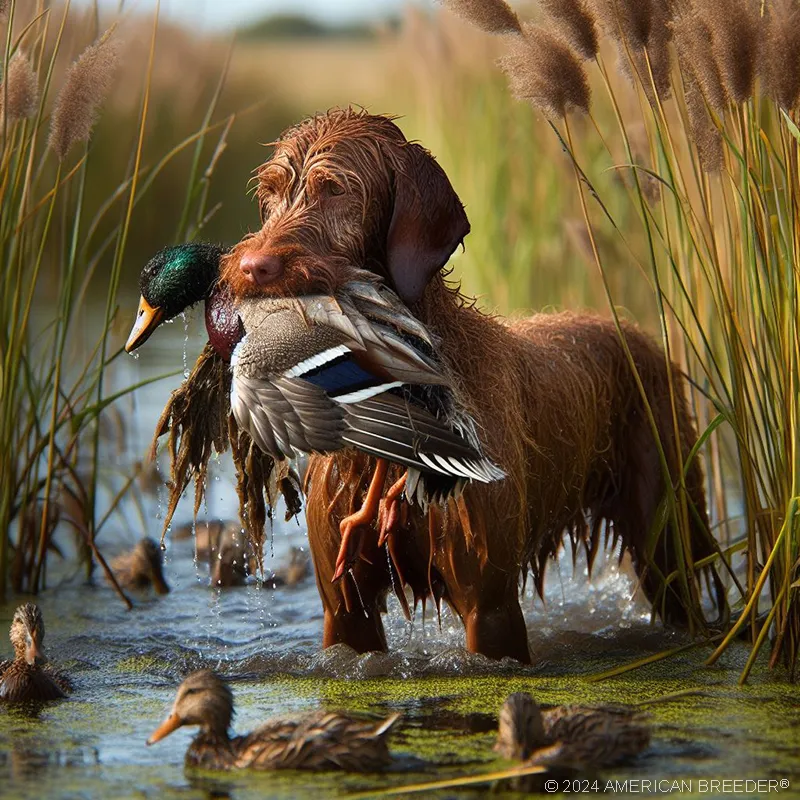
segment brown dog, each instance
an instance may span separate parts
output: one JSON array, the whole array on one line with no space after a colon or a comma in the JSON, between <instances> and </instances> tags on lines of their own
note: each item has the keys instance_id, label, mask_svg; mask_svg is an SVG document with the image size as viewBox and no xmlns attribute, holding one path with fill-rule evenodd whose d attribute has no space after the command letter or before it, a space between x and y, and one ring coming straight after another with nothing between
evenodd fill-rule
<instances>
[{"instance_id":1,"label":"brown dog","mask_svg":"<svg viewBox=\"0 0 800 800\"><path fill-rule=\"evenodd\" d=\"M460 499L424 514L417 506L406 509L402 526L390 536L385 554L377 549L377 534L367 536L362 558L340 582L330 583L340 543L339 522L361 502L374 462L353 452L311 459L307 481L309 538L325 613L324 646L344 641L360 651L386 649L381 617L388 591L394 586L405 605L402 585L411 586L416 600L444 599L465 622L468 649L491 657L530 660L519 594L521 581L530 565L540 593L547 560L558 553L565 531L586 545L590 564L599 547L604 526L631 554L644 590L664 619L684 623L687 615L675 581L664 589L664 578L676 569L679 548L689 562L716 552L707 524L702 473L696 459L685 469L684 540L664 522L665 463L674 484L696 436L683 394L683 379L674 368L669 376L662 351L632 325L624 325L625 338L653 413L650 418L617 331L611 322L576 314L541 315L510 324L483 314L439 273L470 229L464 209L442 169L422 146L408 142L391 119L350 110L337 110L308 120L286 132L257 176L263 228L240 243L227 258L223 275L238 295L333 292L349 279L353 266L367 267L385 279L439 339L438 352L457 389L460 401L478 423L485 452L508 473L507 480L491 485L470 485ZM700 597L699 580L682 587L683 596ZM663 461L652 430L655 424L663 447ZM718 606L725 602L715 573Z\"/></svg>"}]
</instances>

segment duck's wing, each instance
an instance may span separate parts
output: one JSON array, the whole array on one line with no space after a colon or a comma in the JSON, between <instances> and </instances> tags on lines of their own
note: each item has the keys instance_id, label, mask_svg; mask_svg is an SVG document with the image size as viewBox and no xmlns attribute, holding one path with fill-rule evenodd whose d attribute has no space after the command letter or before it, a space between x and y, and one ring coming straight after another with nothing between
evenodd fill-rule
<instances>
[{"instance_id":1,"label":"duck's wing","mask_svg":"<svg viewBox=\"0 0 800 800\"><path fill-rule=\"evenodd\" d=\"M74 685L72 679L67 675L49 664L45 664L42 668L42 671L54 682L61 692L68 695L74 691Z\"/></svg>"},{"instance_id":2,"label":"duck's wing","mask_svg":"<svg viewBox=\"0 0 800 800\"><path fill-rule=\"evenodd\" d=\"M337 768L352 771L373 771L387 765L389 758L386 736L400 715L396 715L379 723L358 720L339 714L320 711L292 719L280 719L271 721L250 734L236 740L236 766L258 769L297 769L316 770Z\"/></svg>"},{"instance_id":3,"label":"duck's wing","mask_svg":"<svg viewBox=\"0 0 800 800\"><path fill-rule=\"evenodd\" d=\"M601 728L607 724L616 725L631 723L645 724L649 718L647 714L637 709L624 706L605 706L601 708L578 706L559 706L542 711L543 722L546 735L553 741L558 740L569 741L580 736L586 732L597 728Z\"/></svg>"},{"instance_id":4,"label":"duck's wing","mask_svg":"<svg viewBox=\"0 0 800 800\"><path fill-rule=\"evenodd\" d=\"M0 662L0 680L2 680L3 675L11 666L13 662L12 660L5 660Z\"/></svg>"},{"instance_id":5,"label":"duck's wing","mask_svg":"<svg viewBox=\"0 0 800 800\"><path fill-rule=\"evenodd\" d=\"M270 769L289 768L292 760L293 738L299 723L297 719L286 718L273 719L246 735L230 740L235 756L235 766L239 768Z\"/></svg>"},{"instance_id":6,"label":"duck's wing","mask_svg":"<svg viewBox=\"0 0 800 800\"><path fill-rule=\"evenodd\" d=\"M344 442L362 451L400 463L420 471L460 479L490 482L503 477L504 473L481 454L477 448L457 433L445 422L435 417L424 409L392 394L384 394L345 406L347 429L343 436Z\"/></svg>"},{"instance_id":7,"label":"duck's wing","mask_svg":"<svg viewBox=\"0 0 800 800\"><path fill-rule=\"evenodd\" d=\"M439 419L423 407L394 393L408 385L444 385L446 381L431 358L401 336L402 328L391 329L362 315L347 298L318 297L296 299L293 306L271 304L241 307L247 333L237 347L231 362L233 370L231 407L238 426L248 431L259 447L277 458L291 457L297 452L332 452L349 447L428 473L457 481L476 480L487 482L504 476L502 472L481 455L478 445L455 430L448 420Z\"/></svg>"},{"instance_id":8,"label":"duck's wing","mask_svg":"<svg viewBox=\"0 0 800 800\"><path fill-rule=\"evenodd\" d=\"M550 763L579 768L583 765L598 767L611 766L627 761L642 751L649 745L651 733L647 717L634 710L621 708L597 709L574 707L558 708L544 713L545 731L549 740L556 745L551 752L542 751L535 763Z\"/></svg>"}]
</instances>

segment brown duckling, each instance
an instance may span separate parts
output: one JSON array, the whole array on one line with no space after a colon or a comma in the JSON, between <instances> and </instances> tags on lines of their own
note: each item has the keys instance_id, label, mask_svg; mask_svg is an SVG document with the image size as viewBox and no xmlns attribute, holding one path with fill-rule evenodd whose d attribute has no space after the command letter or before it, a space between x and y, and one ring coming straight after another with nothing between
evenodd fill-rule
<instances>
[{"instance_id":1,"label":"brown duckling","mask_svg":"<svg viewBox=\"0 0 800 800\"><path fill-rule=\"evenodd\" d=\"M642 714L634 710L620 707L592 708L573 706L557 707L543 711L529 693L516 693L509 696L500 710L498 736L495 750L505 758L524 761L528 765L543 765L552 770L568 773L585 772L613 766L629 760L644 750L650 743L650 729ZM541 776L526 776L515 780L520 783L516 789L536 790Z\"/></svg>"},{"instance_id":2,"label":"brown duckling","mask_svg":"<svg viewBox=\"0 0 800 800\"><path fill-rule=\"evenodd\" d=\"M158 544L151 537L141 539L133 549L116 557L110 564L121 587L131 589L146 589L152 585L158 594L165 594L170 591L163 574L162 565L162 553Z\"/></svg>"},{"instance_id":3,"label":"brown duckling","mask_svg":"<svg viewBox=\"0 0 800 800\"><path fill-rule=\"evenodd\" d=\"M294 587L306 580L312 574L311 561L309 552L299 547L292 547L290 555L289 562L277 570L274 577L280 581L279 585L290 587Z\"/></svg>"},{"instance_id":4,"label":"brown duckling","mask_svg":"<svg viewBox=\"0 0 800 800\"><path fill-rule=\"evenodd\" d=\"M254 574L256 569L256 561L251 548L239 524L230 523L220 531L216 540L210 549L208 555L212 586L228 587L244 585L248 576Z\"/></svg>"},{"instance_id":5,"label":"brown duckling","mask_svg":"<svg viewBox=\"0 0 800 800\"><path fill-rule=\"evenodd\" d=\"M270 575L264 579L263 586L268 589L293 588L306 580L312 574L311 559L309 553L301 548L292 546L289 561L281 566Z\"/></svg>"},{"instance_id":6,"label":"brown duckling","mask_svg":"<svg viewBox=\"0 0 800 800\"><path fill-rule=\"evenodd\" d=\"M176 541L194 538L195 552L198 558L204 558L208 557L210 549L217 540L224 528L235 523L231 521L226 521L218 518L206 521L196 521L172 527L170 538Z\"/></svg>"},{"instance_id":7,"label":"brown duckling","mask_svg":"<svg viewBox=\"0 0 800 800\"><path fill-rule=\"evenodd\" d=\"M182 726L200 726L200 732L191 743L186 755L186 765L215 770L250 769L264 770L287 769L325 770L338 769L363 772L376 771L388 765L390 758L386 738L400 715L395 714L379 722L363 721L339 714L319 711L292 718L277 718L269 721L247 735L230 737L229 730L234 711L232 693L224 681L210 670L200 670L189 675L180 686L171 713L152 735L146 744L154 744Z\"/></svg>"},{"instance_id":8,"label":"brown duckling","mask_svg":"<svg viewBox=\"0 0 800 800\"><path fill-rule=\"evenodd\" d=\"M72 691L72 684L68 678L47 666L43 648L45 629L42 615L38 605L27 603L18 607L14 615L10 630L10 638L15 654L13 661L0 662L0 699L7 702L48 701L62 698Z\"/></svg>"}]
</instances>

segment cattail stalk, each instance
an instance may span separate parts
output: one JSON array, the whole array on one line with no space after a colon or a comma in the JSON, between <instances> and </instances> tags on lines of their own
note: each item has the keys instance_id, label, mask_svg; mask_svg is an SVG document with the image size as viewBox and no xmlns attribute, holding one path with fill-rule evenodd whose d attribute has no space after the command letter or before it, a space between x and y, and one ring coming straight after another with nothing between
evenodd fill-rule
<instances>
[{"instance_id":1,"label":"cattail stalk","mask_svg":"<svg viewBox=\"0 0 800 800\"><path fill-rule=\"evenodd\" d=\"M113 36L114 25L103 36L85 50L68 69L65 81L57 98L52 115L49 138L49 146L62 161L75 143L82 141L88 141L97 118L98 112L110 89L118 59L118 42Z\"/></svg>"}]
</instances>

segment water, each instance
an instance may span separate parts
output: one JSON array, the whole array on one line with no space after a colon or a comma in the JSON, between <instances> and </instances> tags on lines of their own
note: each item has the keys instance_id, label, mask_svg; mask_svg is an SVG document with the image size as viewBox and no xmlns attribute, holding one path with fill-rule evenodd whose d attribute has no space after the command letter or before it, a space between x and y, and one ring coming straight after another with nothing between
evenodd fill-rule
<instances>
[{"instance_id":1,"label":"water","mask_svg":"<svg viewBox=\"0 0 800 800\"><path fill-rule=\"evenodd\" d=\"M497 663L465 652L462 626L445 607L440 620L430 605L423 625L420 611L410 625L392 596L386 621L390 653L359 656L342 645L321 652L322 612L313 578L293 589L266 590L256 585L226 590L210 588L206 564L194 558L192 542L167 539L164 570L172 591L168 596L135 595L135 608L128 613L107 585L86 586L71 564L53 566L50 588L38 599L46 622L49 657L72 675L77 688L70 700L44 708L32 717L26 711L0 708L0 794L10 797L106 798L111 797L299 797L376 789L485 771L503 766L492 753L496 712L510 691L531 691L543 703L634 702L692 688L703 692L653 706L654 746L635 763L600 778L692 781L693 793L702 796L700 780L716 778L777 779L791 783L780 796L800 796L800 765L796 751L800 726L800 691L758 665L748 687L736 689L736 678L746 659L747 644L737 644L713 669L701 666L708 649L692 649L616 679L592 684L585 676L687 643L686 635L651 626L646 609L631 597L635 587L625 567L606 559L590 584L580 557L574 574L569 553L548 573L546 607L528 591L525 604L534 665L524 668L511 661ZM150 749L144 742L168 712L178 683L188 671L211 666L231 679L237 702L236 732L245 732L272 715L326 708L376 714L403 711L403 724L393 741L396 765L382 776L317 775L302 773L220 776L183 771L183 756L192 732L183 729ZM109 457L116 452L107 490L142 456L161 407L180 376L139 394L133 403L122 407L121 442L108 438ZM112 555L143 536L160 534L164 497L144 492L109 523L99 539L105 554ZM138 361L128 360L118 385L175 367L186 334L179 325L156 334ZM227 458L212 468L203 516L231 518L237 510ZM283 523L279 512L265 562L268 569L283 563L292 547L305 545L304 523ZM7 631L16 601L0 607L0 631ZM200 335L195 323L190 330L188 359ZM482 792L466 789L440 796L480 797ZM188 521L189 502L180 507L176 522Z\"/></svg>"}]
</instances>

